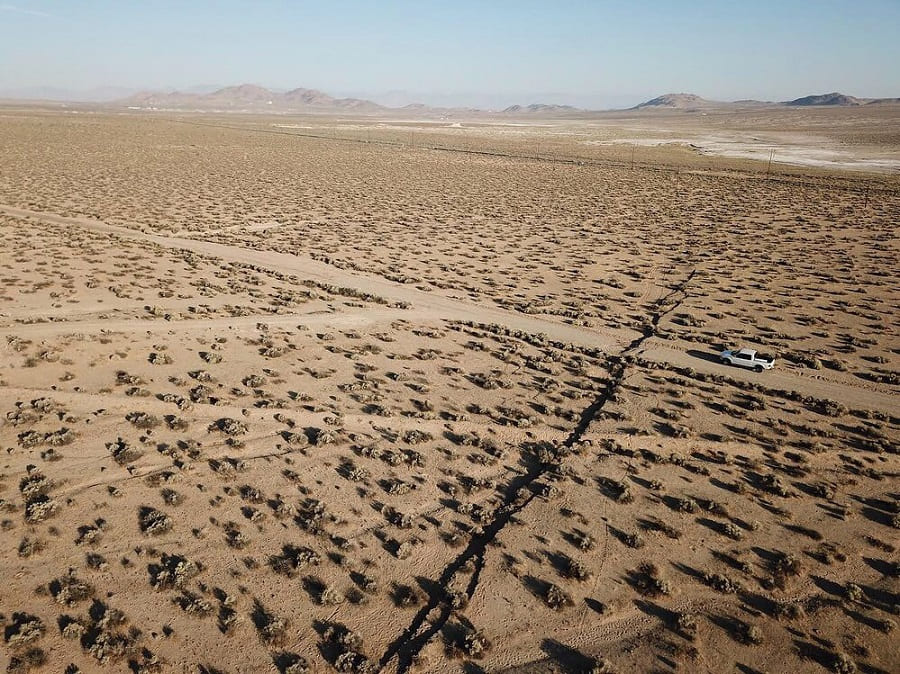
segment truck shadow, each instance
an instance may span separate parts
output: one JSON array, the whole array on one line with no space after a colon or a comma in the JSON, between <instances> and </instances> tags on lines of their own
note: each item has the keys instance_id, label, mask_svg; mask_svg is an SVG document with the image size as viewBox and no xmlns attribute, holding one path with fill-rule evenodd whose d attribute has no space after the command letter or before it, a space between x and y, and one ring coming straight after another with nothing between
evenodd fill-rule
<instances>
[{"instance_id":1,"label":"truck shadow","mask_svg":"<svg viewBox=\"0 0 900 674\"><path fill-rule=\"evenodd\" d=\"M719 353L715 352L710 352L693 349L689 349L686 353L692 357L712 363L720 364L720 360Z\"/></svg>"}]
</instances>

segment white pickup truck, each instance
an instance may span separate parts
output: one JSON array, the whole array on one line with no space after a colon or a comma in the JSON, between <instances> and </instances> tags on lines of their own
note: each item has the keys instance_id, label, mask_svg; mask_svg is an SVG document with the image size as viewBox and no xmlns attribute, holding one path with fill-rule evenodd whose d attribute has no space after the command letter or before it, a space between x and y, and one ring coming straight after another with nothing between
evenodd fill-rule
<instances>
[{"instance_id":1,"label":"white pickup truck","mask_svg":"<svg viewBox=\"0 0 900 674\"><path fill-rule=\"evenodd\" d=\"M736 351L728 350L722 351L720 355L720 363L727 365L733 365L755 370L756 372L760 372L774 368L775 357L767 355L758 354L756 350L745 348Z\"/></svg>"}]
</instances>

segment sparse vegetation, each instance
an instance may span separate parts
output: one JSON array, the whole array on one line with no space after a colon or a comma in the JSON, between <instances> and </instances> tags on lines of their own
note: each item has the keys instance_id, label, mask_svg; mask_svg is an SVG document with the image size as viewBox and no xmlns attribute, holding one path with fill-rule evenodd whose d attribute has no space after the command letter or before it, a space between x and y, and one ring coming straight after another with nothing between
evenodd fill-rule
<instances>
[{"instance_id":1,"label":"sparse vegetation","mask_svg":"<svg viewBox=\"0 0 900 674\"><path fill-rule=\"evenodd\" d=\"M6 538L0 622L9 671L119 669L137 672L204 671L491 671L522 665L591 672L716 669L742 671L777 663L783 670L891 671L896 626L898 429L892 232L899 199L890 179L792 168L763 177L750 160L721 161L683 145L617 147L617 120L596 124L564 116L550 124L392 121L306 116L299 130L280 117L124 114L17 107L0 126L3 317L0 530ZM756 374L714 362L718 350L750 343L778 355L777 371ZM672 112L672 137L694 124L728 125L741 111L708 116ZM885 115L877 105L830 112L850 129L850 114ZM844 131L848 149L871 142L872 130ZM742 254L761 240L777 241L770 256ZM755 112L753 134L768 134L764 112ZM825 117L808 118L809 127L829 134ZM883 116L878 138L892 134L891 117ZM461 141L480 155L451 152Z\"/></svg>"}]
</instances>

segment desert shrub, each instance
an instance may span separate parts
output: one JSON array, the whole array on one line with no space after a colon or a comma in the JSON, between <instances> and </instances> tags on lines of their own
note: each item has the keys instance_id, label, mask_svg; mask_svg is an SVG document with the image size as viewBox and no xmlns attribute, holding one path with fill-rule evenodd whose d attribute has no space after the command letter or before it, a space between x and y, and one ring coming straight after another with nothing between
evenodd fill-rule
<instances>
[{"instance_id":1,"label":"desert shrub","mask_svg":"<svg viewBox=\"0 0 900 674\"><path fill-rule=\"evenodd\" d=\"M395 604L399 607L410 607L418 605L423 601L422 593L412 586L402 584L395 586L392 594Z\"/></svg>"},{"instance_id":2,"label":"desert shrub","mask_svg":"<svg viewBox=\"0 0 900 674\"><path fill-rule=\"evenodd\" d=\"M163 534L167 532L171 529L173 524L171 519L164 513L154 508L145 506L139 510L139 527L142 533L154 536Z\"/></svg>"},{"instance_id":3,"label":"desert shrub","mask_svg":"<svg viewBox=\"0 0 900 674\"><path fill-rule=\"evenodd\" d=\"M260 375L252 374L243 378L242 383L249 388L258 388L266 384L266 379Z\"/></svg>"},{"instance_id":4,"label":"desert shrub","mask_svg":"<svg viewBox=\"0 0 900 674\"><path fill-rule=\"evenodd\" d=\"M559 487L553 484L540 484L538 493L541 497L548 500L557 498L561 495L561 491Z\"/></svg>"},{"instance_id":5,"label":"desert shrub","mask_svg":"<svg viewBox=\"0 0 900 674\"><path fill-rule=\"evenodd\" d=\"M175 597L171 600L188 614L199 617L203 617L211 614L214 610L212 604L196 594L185 590Z\"/></svg>"},{"instance_id":6,"label":"desert shrub","mask_svg":"<svg viewBox=\"0 0 900 674\"><path fill-rule=\"evenodd\" d=\"M279 519L292 518L297 516L297 510L293 505L278 498L269 503L273 509L275 517Z\"/></svg>"},{"instance_id":7,"label":"desert shrub","mask_svg":"<svg viewBox=\"0 0 900 674\"><path fill-rule=\"evenodd\" d=\"M61 460L64 457L52 447L48 449L43 451L42 451L40 455L42 459L49 462L53 462Z\"/></svg>"},{"instance_id":8,"label":"desert shrub","mask_svg":"<svg viewBox=\"0 0 900 674\"><path fill-rule=\"evenodd\" d=\"M640 526L646 530L662 533L669 538L678 540L682 536L682 532L678 529L662 521L654 519L648 519L640 522Z\"/></svg>"},{"instance_id":9,"label":"desert shrub","mask_svg":"<svg viewBox=\"0 0 900 674\"><path fill-rule=\"evenodd\" d=\"M289 445L297 447L303 447L309 444L306 434L301 432L283 431L281 435L285 442Z\"/></svg>"},{"instance_id":10,"label":"desert shrub","mask_svg":"<svg viewBox=\"0 0 900 674\"><path fill-rule=\"evenodd\" d=\"M492 374L475 373L470 376L470 380L475 384L480 387L487 390L494 390L504 388L509 388L513 385L510 382Z\"/></svg>"},{"instance_id":11,"label":"desert shrub","mask_svg":"<svg viewBox=\"0 0 900 674\"><path fill-rule=\"evenodd\" d=\"M232 525L225 529L225 539L228 546L239 550L244 549L250 545L251 540L247 535L240 531L237 527Z\"/></svg>"},{"instance_id":12,"label":"desert shrub","mask_svg":"<svg viewBox=\"0 0 900 674\"><path fill-rule=\"evenodd\" d=\"M774 618L782 620L797 620L803 618L805 615L802 605L792 602L786 601L776 604L774 611Z\"/></svg>"},{"instance_id":13,"label":"desert shrub","mask_svg":"<svg viewBox=\"0 0 900 674\"><path fill-rule=\"evenodd\" d=\"M848 413L848 409L842 404L832 400L809 398L804 401L809 409L820 414L831 417L839 417Z\"/></svg>"},{"instance_id":14,"label":"desert shrub","mask_svg":"<svg viewBox=\"0 0 900 674\"><path fill-rule=\"evenodd\" d=\"M698 623L695 615L687 612L679 612L676 617L676 623L679 630L680 630L691 639L695 638L698 630Z\"/></svg>"},{"instance_id":15,"label":"desert shrub","mask_svg":"<svg viewBox=\"0 0 900 674\"><path fill-rule=\"evenodd\" d=\"M313 429L312 445L319 447L334 444L337 440L337 436L333 431L326 429Z\"/></svg>"},{"instance_id":16,"label":"desert shrub","mask_svg":"<svg viewBox=\"0 0 900 674\"><path fill-rule=\"evenodd\" d=\"M318 603L325 606L334 606L343 603L345 599L344 595L335 587L331 585L326 585L319 594L317 598Z\"/></svg>"},{"instance_id":17,"label":"desert shrub","mask_svg":"<svg viewBox=\"0 0 900 674\"><path fill-rule=\"evenodd\" d=\"M27 502L33 499L46 495L53 488L53 483L37 469L31 468L26 476L20 480L19 487L20 492Z\"/></svg>"},{"instance_id":18,"label":"desert shrub","mask_svg":"<svg viewBox=\"0 0 900 674\"><path fill-rule=\"evenodd\" d=\"M24 448L31 448L43 444L47 444L53 446L62 446L70 444L77 438L77 434L73 430L64 427L55 431L42 434L33 431L27 431L19 434L18 437L19 444Z\"/></svg>"},{"instance_id":19,"label":"desert shrub","mask_svg":"<svg viewBox=\"0 0 900 674\"><path fill-rule=\"evenodd\" d=\"M163 554L159 564L151 564L148 568L150 575L150 585L157 590L163 590L173 588L181 589L200 572L201 568L195 563L182 556Z\"/></svg>"},{"instance_id":20,"label":"desert shrub","mask_svg":"<svg viewBox=\"0 0 900 674\"><path fill-rule=\"evenodd\" d=\"M95 570L106 570L109 566L105 557L98 553L91 552L86 554L85 562L88 568Z\"/></svg>"},{"instance_id":21,"label":"desert shrub","mask_svg":"<svg viewBox=\"0 0 900 674\"><path fill-rule=\"evenodd\" d=\"M77 438L76 432L68 428L62 428L58 430L45 435L45 442L53 446L62 446L70 444Z\"/></svg>"},{"instance_id":22,"label":"desert shrub","mask_svg":"<svg viewBox=\"0 0 900 674\"><path fill-rule=\"evenodd\" d=\"M456 590L449 590L445 592L445 600L452 610L457 611L461 611L465 609L469 601L468 596L465 592Z\"/></svg>"},{"instance_id":23,"label":"desert shrub","mask_svg":"<svg viewBox=\"0 0 900 674\"><path fill-rule=\"evenodd\" d=\"M106 526L105 520L100 519L94 524L78 526L78 536L75 541L77 545L93 545L97 543L102 539L103 531Z\"/></svg>"},{"instance_id":24,"label":"desert shrub","mask_svg":"<svg viewBox=\"0 0 900 674\"><path fill-rule=\"evenodd\" d=\"M35 447L41 444L43 440L43 436L35 431L32 430L23 432L18 435L18 442L21 447L27 449Z\"/></svg>"},{"instance_id":25,"label":"desert shrub","mask_svg":"<svg viewBox=\"0 0 900 674\"><path fill-rule=\"evenodd\" d=\"M163 670L163 663L159 657L146 648L141 648L138 654L130 657L128 664L135 674L160 674Z\"/></svg>"},{"instance_id":26,"label":"desert shrub","mask_svg":"<svg viewBox=\"0 0 900 674\"><path fill-rule=\"evenodd\" d=\"M192 402L202 404L217 404L217 399L212 396L213 390L202 384L192 387L189 391L189 397Z\"/></svg>"},{"instance_id":27,"label":"desert shrub","mask_svg":"<svg viewBox=\"0 0 900 674\"><path fill-rule=\"evenodd\" d=\"M404 495L410 492L414 487L414 485L399 479L390 480L385 491L392 495Z\"/></svg>"},{"instance_id":28,"label":"desert shrub","mask_svg":"<svg viewBox=\"0 0 900 674\"><path fill-rule=\"evenodd\" d=\"M217 624L220 632L226 635L231 635L238 625L240 621L240 617L234 609L227 605L222 604L219 608L217 619Z\"/></svg>"},{"instance_id":29,"label":"desert shrub","mask_svg":"<svg viewBox=\"0 0 900 674\"><path fill-rule=\"evenodd\" d=\"M635 500L629 484L623 481L614 480L602 477L599 480L605 489L612 493L614 499L620 503L630 503Z\"/></svg>"},{"instance_id":30,"label":"desert shrub","mask_svg":"<svg viewBox=\"0 0 900 674\"><path fill-rule=\"evenodd\" d=\"M408 529L412 528L413 522L412 516L403 513L390 506L386 506L382 511L382 513L390 524L402 529Z\"/></svg>"},{"instance_id":31,"label":"desert shrub","mask_svg":"<svg viewBox=\"0 0 900 674\"><path fill-rule=\"evenodd\" d=\"M644 562L636 570L631 573L632 584L638 591L647 596L656 597L671 594L671 585L660 576L659 568L654 563Z\"/></svg>"},{"instance_id":32,"label":"desert shrub","mask_svg":"<svg viewBox=\"0 0 900 674\"><path fill-rule=\"evenodd\" d=\"M728 594L732 594L741 590L742 586L737 582L719 573L704 573L703 578L705 583L717 591Z\"/></svg>"},{"instance_id":33,"label":"desert shrub","mask_svg":"<svg viewBox=\"0 0 900 674\"><path fill-rule=\"evenodd\" d=\"M352 463L346 463L343 468L343 474L348 480L356 482L362 482L369 478L370 472L365 468L357 466Z\"/></svg>"},{"instance_id":34,"label":"desert shrub","mask_svg":"<svg viewBox=\"0 0 900 674\"><path fill-rule=\"evenodd\" d=\"M210 425L208 431L219 431L229 436L233 436L246 434L249 430L246 424L238 420L229 418L221 418Z\"/></svg>"},{"instance_id":35,"label":"desert shrub","mask_svg":"<svg viewBox=\"0 0 900 674\"><path fill-rule=\"evenodd\" d=\"M25 536L20 542L17 551L19 556L23 558L27 558L42 551L46 545L42 540Z\"/></svg>"},{"instance_id":36,"label":"desert shrub","mask_svg":"<svg viewBox=\"0 0 900 674\"><path fill-rule=\"evenodd\" d=\"M337 671L358 674L369 674L375 671L375 667L363 653L363 641L361 636L340 623L329 623L323 632L324 646L323 651Z\"/></svg>"},{"instance_id":37,"label":"desert shrub","mask_svg":"<svg viewBox=\"0 0 900 674\"><path fill-rule=\"evenodd\" d=\"M844 588L844 595L848 601L855 602L861 601L864 596L864 592L860 586L854 583L847 583Z\"/></svg>"},{"instance_id":38,"label":"desert shrub","mask_svg":"<svg viewBox=\"0 0 900 674\"><path fill-rule=\"evenodd\" d=\"M735 540L741 540L743 536L743 533L740 528L733 523L729 522L724 524L722 530L725 535Z\"/></svg>"},{"instance_id":39,"label":"desert shrub","mask_svg":"<svg viewBox=\"0 0 900 674\"><path fill-rule=\"evenodd\" d=\"M36 647L32 647L20 653L13 654L10 658L6 670L8 674L26 674L32 670L41 668L46 663L47 659L46 653L43 649Z\"/></svg>"},{"instance_id":40,"label":"desert shrub","mask_svg":"<svg viewBox=\"0 0 900 674\"><path fill-rule=\"evenodd\" d=\"M896 625L895 621L889 618L879 619L875 621L876 627L882 632L886 634L890 634L896 629Z\"/></svg>"},{"instance_id":41,"label":"desert shrub","mask_svg":"<svg viewBox=\"0 0 900 674\"><path fill-rule=\"evenodd\" d=\"M25 647L38 640L42 637L45 631L45 627L43 622L39 617L22 612L17 612L12 614L12 620L6 627L4 631L4 638L7 645L11 648L15 649Z\"/></svg>"},{"instance_id":42,"label":"desert shrub","mask_svg":"<svg viewBox=\"0 0 900 674\"><path fill-rule=\"evenodd\" d=\"M168 353L151 352L148 358L148 362L152 364L159 365L165 365L173 363L172 357Z\"/></svg>"},{"instance_id":43,"label":"desert shrub","mask_svg":"<svg viewBox=\"0 0 900 674\"><path fill-rule=\"evenodd\" d=\"M585 564L579 561L568 558L565 565L564 574L567 578L572 578L579 581L584 581L589 579L592 574Z\"/></svg>"},{"instance_id":44,"label":"desert shrub","mask_svg":"<svg viewBox=\"0 0 900 674\"><path fill-rule=\"evenodd\" d=\"M675 498L673 501L673 506L678 512L687 513L694 513L697 508L696 502L690 498Z\"/></svg>"},{"instance_id":45,"label":"desert shrub","mask_svg":"<svg viewBox=\"0 0 900 674\"><path fill-rule=\"evenodd\" d=\"M93 640L88 648L88 652L96 659L103 664L116 661L128 656L133 650L135 646L135 637L131 637L126 634L116 632L100 631Z\"/></svg>"},{"instance_id":46,"label":"desert shrub","mask_svg":"<svg viewBox=\"0 0 900 674\"><path fill-rule=\"evenodd\" d=\"M592 550L596 544L595 540L589 533L577 530L572 535L572 541L579 549L586 552Z\"/></svg>"},{"instance_id":47,"label":"desert shrub","mask_svg":"<svg viewBox=\"0 0 900 674\"><path fill-rule=\"evenodd\" d=\"M58 603L68 606L72 606L93 596L95 590L93 586L70 573L55 580L49 584L49 591Z\"/></svg>"},{"instance_id":48,"label":"desert shrub","mask_svg":"<svg viewBox=\"0 0 900 674\"><path fill-rule=\"evenodd\" d=\"M116 374L116 381L117 385L128 385L137 386L146 384L146 381L140 377L135 375L131 375L124 371L119 370Z\"/></svg>"},{"instance_id":49,"label":"desert shrub","mask_svg":"<svg viewBox=\"0 0 900 674\"><path fill-rule=\"evenodd\" d=\"M589 665L584 669L585 674L615 674L615 671L611 663L604 658L592 658Z\"/></svg>"},{"instance_id":50,"label":"desert shrub","mask_svg":"<svg viewBox=\"0 0 900 674\"><path fill-rule=\"evenodd\" d=\"M561 588L555 584L551 583L546 589L543 597L546 604L555 611L560 611L574 603L571 597Z\"/></svg>"},{"instance_id":51,"label":"desert shrub","mask_svg":"<svg viewBox=\"0 0 900 674\"><path fill-rule=\"evenodd\" d=\"M146 430L152 429L158 426L162 423L160 419L154 415L143 412L135 411L126 415L126 420L139 429Z\"/></svg>"},{"instance_id":52,"label":"desert shrub","mask_svg":"<svg viewBox=\"0 0 900 674\"><path fill-rule=\"evenodd\" d=\"M306 531L313 534L323 533L326 516L326 505L321 501L310 498L303 503L296 519L297 524Z\"/></svg>"},{"instance_id":53,"label":"desert shrub","mask_svg":"<svg viewBox=\"0 0 900 674\"><path fill-rule=\"evenodd\" d=\"M266 610L264 606L257 600L255 600L251 618L257 630L258 635L261 641L268 646L278 645L282 643L286 637L287 621Z\"/></svg>"},{"instance_id":54,"label":"desert shrub","mask_svg":"<svg viewBox=\"0 0 900 674\"><path fill-rule=\"evenodd\" d=\"M242 499L251 503L258 504L265 502L265 495L258 489L249 485L243 485L239 488L239 492Z\"/></svg>"},{"instance_id":55,"label":"desert shrub","mask_svg":"<svg viewBox=\"0 0 900 674\"><path fill-rule=\"evenodd\" d=\"M308 660L302 656L289 652L283 652L276 655L274 659L276 666L281 674L307 674L312 671Z\"/></svg>"},{"instance_id":56,"label":"desert shrub","mask_svg":"<svg viewBox=\"0 0 900 674\"><path fill-rule=\"evenodd\" d=\"M95 600L90 609L88 619L76 619L65 616L59 621L63 638L80 640L83 649L98 660L103 665L128 656L137 656L141 663L150 664L155 660L148 651L137 653L137 646L140 636L140 631L133 627L126 633L118 631L127 621L124 613Z\"/></svg>"},{"instance_id":57,"label":"desert shrub","mask_svg":"<svg viewBox=\"0 0 900 674\"><path fill-rule=\"evenodd\" d=\"M164 501L167 505L174 506L180 505L184 500L183 495L176 491L170 488L165 488L161 490L161 495Z\"/></svg>"},{"instance_id":58,"label":"desert shrub","mask_svg":"<svg viewBox=\"0 0 900 674\"><path fill-rule=\"evenodd\" d=\"M845 653L839 652L833 654L831 661L829 664L830 669L837 674L854 674L858 671L857 666L853 659Z\"/></svg>"},{"instance_id":59,"label":"desert shrub","mask_svg":"<svg viewBox=\"0 0 900 674\"><path fill-rule=\"evenodd\" d=\"M451 655L458 651L467 657L478 659L483 658L490 649L492 645L483 632L472 629L467 629L459 636L451 649Z\"/></svg>"},{"instance_id":60,"label":"desert shrub","mask_svg":"<svg viewBox=\"0 0 900 674\"><path fill-rule=\"evenodd\" d=\"M58 510L58 503L54 500L45 495L41 495L27 501L25 508L25 520L30 523L36 523L44 521L55 514Z\"/></svg>"},{"instance_id":61,"label":"desert shrub","mask_svg":"<svg viewBox=\"0 0 900 674\"><path fill-rule=\"evenodd\" d=\"M412 429L405 432L403 436L403 441L413 445L427 442L433 439L433 437L430 433L416 429Z\"/></svg>"},{"instance_id":62,"label":"desert shrub","mask_svg":"<svg viewBox=\"0 0 900 674\"><path fill-rule=\"evenodd\" d=\"M788 553L778 553L771 562L771 568L773 579L773 583L778 587L782 588L786 585L788 578L799 576L802 572L802 565L800 559L795 555Z\"/></svg>"},{"instance_id":63,"label":"desert shrub","mask_svg":"<svg viewBox=\"0 0 900 674\"><path fill-rule=\"evenodd\" d=\"M173 415L165 415L165 422L170 430L181 432L188 430L190 426L190 422L184 418ZM190 407L190 403L185 399L180 397L180 396L173 400L169 400L168 402L175 402L181 410Z\"/></svg>"},{"instance_id":64,"label":"desert shrub","mask_svg":"<svg viewBox=\"0 0 900 674\"><path fill-rule=\"evenodd\" d=\"M810 490L813 495L820 498L829 499L833 499L835 495L835 490L833 486L825 483L818 483L811 486Z\"/></svg>"},{"instance_id":65,"label":"desert shrub","mask_svg":"<svg viewBox=\"0 0 900 674\"><path fill-rule=\"evenodd\" d=\"M712 500L700 499L698 503L705 511L717 516L726 518L730 516L725 505L719 502Z\"/></svg>"},{"instance_id":66,"label":"desert shrub","mask_svg":"<svg viewBox=\"0 0 900 674\"><path fill-rule=\"evenodd\" d=\"M107 443L106 448L112 455L114 460L120 465L124 465L132 462L143 456L143 451L138 448L131 445L120 437L115 442Z\"/></svg>"},{"instance_id":67,"label":"desert shrub","mask_svg":"<svg viewBox=\"0 0 900 674\"><path fill-rule=\"evenodd\" d=\"M773 473L763 476L762 483L765 489L771 493L781 497L790 497L794 495L789 488L784 483L781 478Z\"/></svg>"},{"instance_id":68,"label":"desert shrub","mask_svg":"<svg viewBox=\"0 0 900 674\"><path fill-rule=\"evenodd\" d=\"M758 626L742 622L740 622L735 632L736 639L745 644L758 645L762 643L762 633Z\"/></svg>"}]
</instances>

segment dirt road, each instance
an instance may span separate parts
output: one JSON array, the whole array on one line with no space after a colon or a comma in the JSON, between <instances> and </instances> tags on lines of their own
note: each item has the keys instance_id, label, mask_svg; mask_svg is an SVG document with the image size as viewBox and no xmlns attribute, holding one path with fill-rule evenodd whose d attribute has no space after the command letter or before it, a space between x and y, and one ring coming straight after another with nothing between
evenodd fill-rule
<instances>
[{"instance_id":1,"label":"dirt road","mask_svg":"<svg viewBox=\"0 0 900 674\"><path fill-rule=\"evenodd\" d=\"M28 335L32 338L59 334L138 330L157 331L201 330L207 328L252 328L259 322L277 325L294 325L346 327L378 323L402 318L419 322L450 320L502 325L514 330L543 334L553 340L619 353L640 336L636 331L588 328L505 310L476 302L425 291L376 276L338 268L310 258L270 251L262 251L188 238L152 234L83 217L73 217L0 205L0 212L16 217L65 226L76 226L94 231L247 264L325 284L358 289L397 303L409 303L411 309L372 307L358 312L306 315L258 316L179 321L149 320L122 320L31 324L0 329L0 334ZM725 369L719 364L698 354L692 354L688 347L674 348L661 340L650 340L636 354L650 360L759 383L769 388L790 390L806 395L835 400L850 407L895 412L898 398L890 389L852 380L852 375L829 374L827 378L798 369L783 369L759 374L734 368Z\"/></svg>"}]
</instances>

